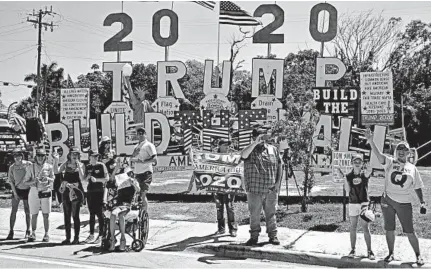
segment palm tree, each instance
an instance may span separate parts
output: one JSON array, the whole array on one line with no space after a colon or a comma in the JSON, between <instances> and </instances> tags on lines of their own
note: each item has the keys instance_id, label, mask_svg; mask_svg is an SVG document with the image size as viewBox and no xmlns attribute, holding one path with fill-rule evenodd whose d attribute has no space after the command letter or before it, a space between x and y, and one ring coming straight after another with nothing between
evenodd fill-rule
<instances>
[{"instance_id":1,"label":"palm tree","mask_svg":"<svg viewBox=\"0 0 431 269\"><path fill-rule=\"evenodd\" d=\"M58 68L57 62L52 62L50 65L43 64L40 71L40 80L39 101L42 109L38 111L43 112L46 108L48 112L50 122L56 122L59 117L60 101L59 103L61 85L64 80L64 68ZM29 82L33 82L37 84L38 80L37 74L30 74L25 76L24 81ZM37 96L37 87L34 87L30 96L35 100Z\"/></svg>"},{"instance_id":2,"label":"palm tree","mask_svg":"<svg viewBox=\"0 0 431 269\"><path fill-rule=\"evenodd\" d=\"M42 93L44 89L47 95L57 89L61 89L61 84L64 79L64 68L57 68L58 66L56 62L52 62L48 67L47 63L42 65L40 74L41 78L41 82L40 84ZM27 74L23 81L29 82L33 82L37 84L38 81L37 74ZM36 97L36 91L37 87L34 87L31 94L32 97Z\"/></svg>"}]
</instances>

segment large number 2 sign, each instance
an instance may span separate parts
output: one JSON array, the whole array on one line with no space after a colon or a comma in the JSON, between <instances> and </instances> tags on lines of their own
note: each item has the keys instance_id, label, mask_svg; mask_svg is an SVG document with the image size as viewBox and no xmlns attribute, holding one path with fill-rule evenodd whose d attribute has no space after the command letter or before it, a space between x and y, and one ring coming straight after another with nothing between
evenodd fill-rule
<instances>
[{"instance_id":1,"label":"large number 2 sign","mask_svg":"<svg viewBox=\"0 0 431 269\"><path fill-rule=\"evenodd\" d=\"M108 15L104 21L103 26L110 26L116 22L121 22L123 26L123 29L111 38L105 42L104 47L104 51L129 51L133 49L133 42L131 41L123 42L125 41L121 41L132 32L133 26L132 18L128 15L124 13L115 13Z\"/></svg>"},{"instance_id":2,"label":"large number 2 sign","mask_svg":"<svg viewBox=\"0 0 431 269\"><path fill-rule=\"evenodd\" d=\"M284 34L271 34L276 30L283 25L284 21L284 10L277 5L273 4L266 4L258 7L255 11L253 17L261 17L265 14L274 14L274 21L258 31L253 35L253 43L284 43Z\"/></svg>"}]
</instances>

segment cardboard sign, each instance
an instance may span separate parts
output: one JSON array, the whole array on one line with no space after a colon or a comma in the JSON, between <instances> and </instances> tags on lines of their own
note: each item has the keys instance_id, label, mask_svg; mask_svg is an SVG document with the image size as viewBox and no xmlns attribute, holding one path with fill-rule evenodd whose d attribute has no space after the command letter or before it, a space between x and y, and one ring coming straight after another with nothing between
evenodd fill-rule
<instances>
[{"instance_id":1,"label":"cardboard sign","mask_svg":"<svg viewBox=\"0 0 431 269\"><path fill-rule=\"evenodd\" d=\"M180 104L178 100L173 97L169 96L167 97L161 97L155 100L155 101L152 105L155 111L156 111L163 114L167 117L170 118L174 118L175 114L175 112L179 111Z\"/></svg>"},{"instance_id":2,"label":"cardboard sign","mask_svg":"<svg viewBox=\"0 0 431 269\"><path fill-rule=\"evenodd\" d=\"M206 192L221 193L244 193L245 191L243 186L244 176L244 172L243 163L240 161L241 157L239 153L225 153L227 154L217 153L200 152L192 150L192 162L194 166L193 178L196 185L196 190L205 190Z\"/></svg>"},{"instance_id":3,"label":"cardboard sign","mask_svg":"<svg viewBox=\"0 0 431 269\"><path fill-rule=\"evenodd\" d=\"M393 88L392 72L365 72L360 74L361 102L361 123L364 125L394 125L394 111Z\"/></svg>"},{"instance_id":4,"label":"cardboard sign","mask_svg":"<svg viewBox=\"0 0 431 269\"><path fill-rule=\"evenodd\" d=\"M324 114L339 115L353 115L357 109L357 105L359 97L359 89L355 87L315 87L313 89L314 99L316 102L316 107L320 112Z\"/></svg>"},{"instance_id":5,"label":"cardboard sign","mask_svg":"<svg viewBox=\"0 0 431 269\"><path fill-rule=\"evenodd\" d=\"M351 162L351 159L354 154L358 154L355 152L345 152L335 151L334 153L333 151L332 164L332 169L333 181L336 183L343 183L345 177L340 173L339 168L345 176L346 175L353 169L353 166Z\"/></svg>"},{"instance_id":6,"label":"cardboard sign","mask_svg":"<svg viewBox=\"0 0 431 269\"><path fill-rule=\"evenodd\" d=\"M193 166L189 155L176 155L174 156L158 156L157 159L157 166L154 166L154 171L156 172L173 171L178 171L193 170L194 168Z\"/></svg>"},{"instance_id":7,"label":"cardboard sign","mask_svg":"<svg viewBox=\"0 0 431 269\"><path fill-rule=\"evenodd\" d=\"M72 89L61 89L60 110L60 116L61 122L65 124L71 129L73 120L80 120L81 124L81 128L85 128L89 127L89 105L90 101L89 98L89 88L76 88Z\"/></svg>"},{"instance_id":8,"label":"cardboard sign","mask_svg":"<svg viewBox=\"0 0 431 269\"><path fill-rule=\"evenodd\" d=\"M256 121L259 123L266 124L276 122L278 119L278 109L281 109L283 106L281 102L276 98L273 96L260 95L251 104L252 109L266 109L267 111L267 115L266 120L261 121L261 120Z\"/></svg>"}]
</instances>

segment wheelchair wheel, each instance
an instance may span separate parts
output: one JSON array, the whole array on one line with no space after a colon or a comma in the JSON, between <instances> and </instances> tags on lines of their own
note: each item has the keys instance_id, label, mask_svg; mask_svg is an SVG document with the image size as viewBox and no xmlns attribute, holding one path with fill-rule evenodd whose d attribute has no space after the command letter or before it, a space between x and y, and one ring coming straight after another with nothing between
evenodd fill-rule
<instances>
[{"instance_id":1,"label":"wheelchair wheel","mask_svg":"<svg viewBox=\"0 0 431 269\"><path fill-rule=\"evenodd\" d=\"M110 243L111 243L109 239L103 239L101 243L101 246L102 250L108 251L110 247Z\"/></svg>"},{"instance_id":2,"label":"wheelchair wheel","mask_svg":"<svg viewBox=\"0 0 431 269\"><path fill-rule=\"evenodd\" d=\"M135 239L132 243L131 245L131 249L136 252L140 252L143 248L144 250L145 245L143 241L139 239Z\"/></svg>"},{"instance_id":3,"label":"wheelchair wheel","mask_svg":"<svg viewBox=\"0 0 431 269\"><path fill-rule=\"evenodd\" d=\"M139 227L139 238L143 243L143 248L144 248L147 242L149 230L149 219L148 214L147 212L143 212L143 214L140 220Z\"/></svg>"}]
</instances>

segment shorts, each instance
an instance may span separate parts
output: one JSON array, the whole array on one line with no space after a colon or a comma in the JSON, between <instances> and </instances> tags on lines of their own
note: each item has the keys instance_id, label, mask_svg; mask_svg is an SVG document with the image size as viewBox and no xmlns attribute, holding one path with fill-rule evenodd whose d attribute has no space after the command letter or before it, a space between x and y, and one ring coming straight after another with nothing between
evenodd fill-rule
<instances>
[{"instance_id":1,"label":"shorts","mask_svg":"<svg viewBox=\"0 0 431 269\"><path fill-rule=\"evenodd\" d=\"M412 207L411 203L399 203L393 200L389 196L385 195L387 196L383 197L382 196L381 205L384 218L384 229L387 231L395 231L396 226L395 221L395 215L397 215L402 227L404 233L414 233L413 222L413 216Z\"/></svg>"},{"instance_id":2,"label":"shorts","mask_svg":"<svg viewBox=\"0 0 431 269\"><path fill-rule=\"evenodd\" d=\"M96 214L103 211L103 197L104 193L102 192L87 192L87 203L90 214Z\"/></svg>"},{"instance_id":3,"label":"shorts","mask_svg":"<svg viewBox=\"0 0 431 269\"><path fill-rule=\"evenodd\" d=\"M22 200L28 200L29 193L30 189L20 189L16 188L16 192L18 196L19 199Z\"/></svg>"},{"instance_id":4,"label":"shorts","mask_svg":"<svg viewBox=\"0 0 431 269\"><path fill-rule=\"evenodd\" d=\"M112 215L116 215L117 216L122 213L126 213L130 211L130 206L126 206L122 205L123 206L118 206L114 207L111 213Z\"/></svg>"},{"instance_id":5,"label":"shorts","mask_svg":"<svg viewBox=\"0 0 431 269\"><path fill-rule=\"evenodd\" d=\"M363 207L368 207L369 203L368 202L364 202L360 204L353 203L349 203L349 217L354 217L359 216L361 212Z\"/></svg>"},{"instance_id":6,"label":"shorts","mask_svg":"<svg viewBox=\"0 0 431 269\"><path fill-rule=\"evenodd\" d=\"M146 191L148 191L150 187L150 185L152 181L152 172L151 172L148 171L141 174L135 174L135 177L139 184L141 191L141 192Z\"/></svg>"},{"instance_id":7,"label":"shorts","mask_svg":"<svg viewBox=\"0 0 431 269\"><path fill-rule=\"evenodd\" d=\"M33 214L38 214L40 209L42 209L42 214L47 214L51 213L52 197L43 198L39 198L38 193L38 191L36 187L31 187L29 193L28 200L30 212L30 214L35 215Z\"/></svg>"}]
</instances>

